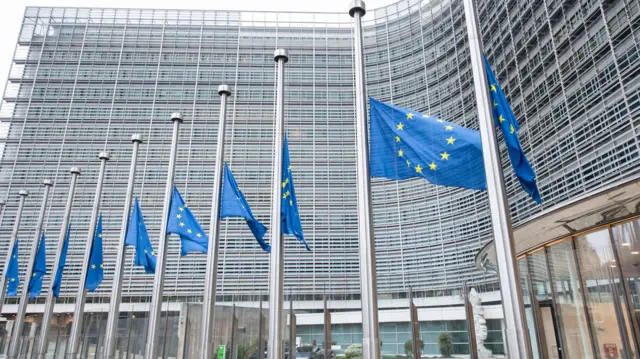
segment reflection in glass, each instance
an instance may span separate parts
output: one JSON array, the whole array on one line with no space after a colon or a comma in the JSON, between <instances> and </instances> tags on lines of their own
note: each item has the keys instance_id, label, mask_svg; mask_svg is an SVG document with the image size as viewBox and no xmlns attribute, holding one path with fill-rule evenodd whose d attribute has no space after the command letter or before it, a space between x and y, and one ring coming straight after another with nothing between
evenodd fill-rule
<instances>
[{"instance_id":1,"label":"reflection in glass","mask_svg":"<svg viewBox=\"0 0 640 359\"><path fill-rule=\"evenodd\" d=\"M616 347L619 352L624 349L619 323L623 323L622 330L627 330L624 325L626 319L617 317L625 312L620 309L619 303L621 299L618 293L624 293L620 285L618 266L612 248L607 229L603 229L576 238L576 246L582 278L585 285L585 291L592 327L600 357L607 358L606 348Z\"/></svg>"},{"instance_id":2,"label":"reflection in glass","mask_svg":"<svg viewBox=\"0 0 640 359\"><path fill-rule=\"evenodd\" d=\"M561 351L558 344L559 336L556 311L551 289L551 283L549 276L548 267L544 250L539 250L528 255L528 268L532 283L533 290L538 302L540 308L541 320L543 328L541 329L545 334L545 342L544 346L548 358L553 359L559 358Z\"/></svg>"},{"instance_id":3,"label":"reflection in glass","mask_svg":"<svg viewBox=\"0 0 640 359\"><path fill-rule=\"evenodd\" d=\"M566 240L548 247L548 261L555 294L555 302L558 313L559 324L562 329L562 334L564 346L564 357L569 358L593 358L588 325L585 314L582 296L580 292L580 283L570 240Z\"/></svg>"},{"instance_id":4,"label":"reflection in glass","mask_svg":"<svg viewBox=\"0 0 640 359\"><path fill-rule=\"evenodd\" d=\"M518 260L519 271L525 310L526 322L529 334L529 338L534 359L538 359L540 358L539 354L538 341L533 310L531 297L531 293L529 293L528 280L528 261L526 256Z\"/></svg>"},{"instance_id":5,"label":"reflection in glass","mask_svg":"<svg viewBox=\"0 0 640 359\"><path fill-rule=\"evenodd\" d=\"M640 219L636 219L624 223L612 226L612 231L620 263L619 264L623 278L626 282L630 297L630 310L634 316L632 324L636 331L639 330L638 326L640 311Z\"/></svg>"}]
</instances>

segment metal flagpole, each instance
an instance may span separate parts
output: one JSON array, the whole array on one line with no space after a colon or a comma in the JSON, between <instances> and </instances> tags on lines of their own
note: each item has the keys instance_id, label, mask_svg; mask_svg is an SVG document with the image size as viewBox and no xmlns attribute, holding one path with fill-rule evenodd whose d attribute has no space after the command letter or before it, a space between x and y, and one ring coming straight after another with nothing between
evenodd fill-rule
<instances>
[{"instance_id":1,"label":"metal flagpole","mask_svg":"<svg viewBox=\"0 0 640 359\"><path fill-rule=\"evenodd\" d=\"M215 355L212 340L212 334L214 330L214 317L217 283L218 250L219 242L220 212L224 156L225 128L226 116L227 98L232 94L229 85L220 85L218 91L221 100L216 155L215 153L214 183L209 236L207 261L205 283L205 289L203 301L203 319L200 342L200 358L211 358Z\"/></svg>"},{"instance_id":2,"label":"metal flagpole","mask_svg":"<svg viewBox=\"0 0 640 359\"><path fill-rule=\"evenodd\" d=\"M476 8L473 0L463 0L470 50L470 54L478 112L478 116L483 152L483 157L486 176L489 201L496 252L506 331L507 348L509 357L526 359L532 357L530 343L527 337L527 332L521 283L516 262L515 247L511 225L511 218L509 213L493 119L491 113L491 106L486 75L482 55L482 46L480 30L478 25Z\"/></svg>"},{"instance_id":3,"label":"metal flagpole","mask_svg":"<svg viewBox=\"0 0 640 359\"><path fill-rule=\"evenodd\" d=\"M171 149L169 161L165 191L158 249L156 260L156 267L149 318L145 354L145 359L157 359L157 340L161 310L163 298L162 296L166 263L166 253L168 248L167 235L167 227L172 195L174 184L175 168L178 144L179 127L183 120L183 116L179 113L173 113L170 120L173 121L173 131Z\"/></svg>"},{"instance_id":4,"label":"metal flagpole","mask_svg":"<svg viewBox=\"0 0 640 359\"><path fill-rule=\"evenodd\" d=\"M467 323L467 333L470 355L470 359L478 359L478 352L476 334L475 324L474 317L474 312L471 304L469 298L469 291L466 282L463 282L463 286L462 293L464 304L465 316Z\"/></svg>"},{"instance_id":5,"label":"metal flagpole","mask_svg":"<svg viewBox=\"0 0 640 359\"><path fill-rule=\"evenodd\" d=\"M357 166L358 232L359 242L360 276L363 336L363 357L370 359L380 359L378 318L378 306L376 280L376 272L375 249L372 223L372 206L370 186L368 126L367 121L367 96L363 52L363 39L361 19L366 13L365 1L355 0L350 2L349 14L354 18L355 36L354 42L355 62L356 116Z\"/></svg>"},{"instance_id":6,"label":"metal flagpole","mask_svg":"<svg viewBox=\"0 0 640 359\"><path fill-rule=\"evenodd\" d=\"M83 258L78 290L76 298L75 307L71 330L67 346L67 358L74 358L77 356L82 327L83 318L86 295L86 281L88 273L90 260L97 224L102 191L107 162L110 158L110 154L105 151L99 153L99 158L101 162L92 211L87 239L85 246L85 252Z\"/></svg>"},{"instance_id":7,"label":"metal flagpole","mask_svg":"<svg viewBox=\"0 0 640 359\"><path fill-rule=\"evenodd\" d=\"M23 283L18 310L12 331L12 335L8 357L11 359L17 359L20 351L20 343L26 310L29 298L28 287L30 278L32 277L34 263L37 253L43 229L42 228L50 190L54 182L46 178L42 183L45 187L41 206L38 217L35 234L30 252Z\"/></svg>"},{"instance_id":8,"label":"metal flagpole","mask_svg":"<svg viewBox=\"0 0 640 359\"><path fill-rule=\"evenodd\" d=\"M324 319L324 359L332 359L332 349L331 326L331 314L328 308L327 294L324 294L323 298L324 306L324 311L323 315Z\"/></svg>"},{"instance_id":9,"label":"metal flagpole","mask_svg":"<svg viewBox=\"0 0 640 359\"><path fill-rule=\"evenodd\" d=\"M61 260L62 252L66 238L70 219L70 215L73 203L78 176L80 175L80 169L77 167L72 167L70 171L72 175L67 200L65 207L61 228L59 234L54 264L50 278L52 278L51 285L45 290L46 296L46 301L41 324L41 330L37 350L37 358L42 359L46 357L48 346L48 333L55 303L55 298L53 294L52 286L59 264Z\"/></svg>"},{"instance_id":10,"label":"metal flagpole","mask_svg":"<svg viewBox=\"0 0 640 359\"><path fill-rule=\"evenodd\" d=\"M139 146L142 141L142 136L139 134L134 134L131 138L133 145L129 175L124 207L121 224L120 239L115 266L108 316L105 335L104 354L104 359L113 359L115 354L115 348L119 315L119 308L121 299L122 283L122 279L124 271L124 263L126 252L126 247L124 243L127 232L131 209L134 186L138 152Z\"/></svg>"},{"instance_id":11,"label":"metal flagpole","mask_svg":"<svg viewBox=\"0 0 640 359\"><path fill-rule=\"evenodd\" d=\"M288 59L288 51L284 49L277 49L274 53L274 59L277 63L277 90L274 147L274 157L272 181L271 228L271 243L269 285L270 292L269 301L269 334L267 359L283 359L283 300L284 264L283 260L284 244L283 236L281 232L281 192L284 126L284 66Z\"/></svg>"},{"instance_id":12,"label":"metal flagpole","mask_svg":"<svg viewBox=\"0 0 640 359\"><path fill-rule=\"evenodd\" d=\"M263 309L262 294L259 294L259 302L260 300L259 309L259 323L258 330L257 349L258 359L264 359L264 354L265 350L264 341L265 319L263 315Z\"/></svg>"},{"instance_id":13,"label":"metal flagpole","mask_svg":"<svg viewBox=\"0 0 640 359\"><path fill-rule=\"evenodd\" d=\"M411 332L412 347L413 355L413 359L421 359L421 347L419 344L420 337L419 328L419 323L417 309L414 303L412 289L412 287L409 287L409 308L410 312Z\"/></svg>"},{"instance_id":14,"label":"metal flagpole","mask_svg":"<svg viewBox=\"0 0 640 359\"><path fill-rule=\"evenodd\" d=\"M6 273L11 257L13 254L13 249L17 241L17 237L19 230L25 200L28 195L28 191L24 190L19 190L20 199L18 208L14 222L14 226L11 235L10 239L10 243L7 254L5 262L4 269L0 276L0 316L6 295L6 289L7 285L6 278Z\"/></svg>"},{"instance_id":15,"label":"metal flagpole","mask_svg":"<svg viewBox=\"0 0 640 359\"><path fill-rule=\"evenodd\" d=\"M289 313L290 311L289 318L289 353L290 353L289 357L291 357L291 354L295 355L296 351L296 333L297 317L293 309L293 297L294 296L290 295L289 308L290 308Z\"/></svg>"}]
</instances>

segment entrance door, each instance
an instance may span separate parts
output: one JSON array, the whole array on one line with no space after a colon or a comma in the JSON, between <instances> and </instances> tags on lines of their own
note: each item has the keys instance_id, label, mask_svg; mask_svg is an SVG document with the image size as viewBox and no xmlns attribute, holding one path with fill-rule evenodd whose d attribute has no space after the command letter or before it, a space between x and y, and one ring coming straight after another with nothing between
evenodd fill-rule
<instances>
[{"instance_id":1,"label":"entrance door","mask_svg":"<svg viewBox=\"0 0 640 359\"><path fill-rule=\"evenodd\" d=\"M549 359L563 359L561 343L559 337L558 324L556 320L556 314L553 306L551 300L539 301L542 325L542 328L537 329L544 331L546 342L545 349Z\"/></svg>"}]
</instances>

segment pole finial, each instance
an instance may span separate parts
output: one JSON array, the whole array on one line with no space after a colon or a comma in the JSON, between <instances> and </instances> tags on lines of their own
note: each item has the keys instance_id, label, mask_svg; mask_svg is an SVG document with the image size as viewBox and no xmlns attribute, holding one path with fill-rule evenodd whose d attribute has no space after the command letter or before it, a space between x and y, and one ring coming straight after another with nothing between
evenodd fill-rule
<instances>
[{"instance_id":1,"label":"pole finial","mask_svg":"<svg viewBox=\"0 0 640 359\"><path fill-rule=\"evenodd\" d=\"M365 1L361 0L351 0L349 4L349 15L354 18L355 11L359 12L362 17L366 14L366 5Z\"/></svg>"},{"instance_id":2,"label":"pole finial","mask_svg":"<svg viewBox=\"0 0 640 359\"><path fill-rule=\"evenodd\" d=\"M176 121L183 122L183 115L179 112L175 112L171 114L171 119L172 121Z\"/></svg>"},{"instance_id":3,"label":"pole finial","mask_svg":"<svg viewBox=\"0 0 640 359\"><path fill-rule=\"evenodd\" d=\"M80 168L76 166L73 166L72 168L71 166L70 173L74 174L78 174L78 176L81 172Z\"/></svg>"},{"instance_id":4,"label":"pole finial","mask_svg":"<svg viewBox=\"0 0 640 359\"><path fill-rule=\"evenodd\" d=\"M109 160L110 158L110 153L106 151L101 151L99 154L98 158L101 160Z\"/></svg>"},{"instance_id":5,"label":"pole finial","mask_svg":"<svg viewBox=\"0 0 640 359\"><path fill-rule=\"evenodd\" d=\"M42 184L45 186L53 186L53 181L49 179L44 179L43 181L42 179Z\"/></svg>"},{"instance_id":6,"label":"pole finial","mask_svg":"<svg viewBox=\"0 0 640 359\"><path fill-rule=\"evenodd\" d=\"M221 96L226 93L229 96L231 96L231 88L229 85L223 84L218 87L218 94Z\"/></svg>"},{"instance_id":7,"label":"pole finial","mask_svg":"<svg viewBox=\"0 0 640 359\"><path fill-rule=\"evenodd\" d=\"M278 49L276 49L274 53L274 59L277 63L280 59L283 59L284 63L288 62L289 58L288 52L286 49L280 48Z\"/></svg>"},{"instance_id":8,"label":"pole finial","mask_svg":"<svg viewBox=\"0 0 640 359\"><path fill-rule=\"evenodd\" d=\"M29 193L27 190L23 189L19 191L19 195L22 196L26 197L27 195L28 197Z\"/></svg>"},{"instance_id":9,"label":"pole finial","mask_svg":"<svg viewBox=\"0 0 640 359\"><path fill-rule=\"evenodd\" d=\"M142 143L143 142L142 135L137 133L131 136L131 141L134 142Z\"/></svg>"}]
</instances>

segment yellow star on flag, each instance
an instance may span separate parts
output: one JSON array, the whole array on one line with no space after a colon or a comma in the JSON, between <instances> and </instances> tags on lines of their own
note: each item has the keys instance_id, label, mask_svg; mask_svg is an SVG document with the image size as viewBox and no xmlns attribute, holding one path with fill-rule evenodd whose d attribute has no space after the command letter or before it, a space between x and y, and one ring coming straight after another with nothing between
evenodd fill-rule
<instances>
[{"instance_id":1,"label":"yellow star on flag","mask_svg":"<svg viewBox=\"0 0 640 359\"><path fill-rule=\"evenodd\" d=\"M491 91L496 92L497 92L497 90L495 84L491 84Z\"/></svg>"},{"instance_id":2,"label":"yellow star on flag","mask_svg":"<svg viewBox=\"0 0 640 359\"><path fill-rule=\"evenodd\" d=\"M437 166L433 161L430 165L429 163L429 168L432 170L436 170Z\"/></svg>"},{"instance_id":3,"label":"yellow star on flag","mask_svg":"<svg viewBox=\"0 0 640 359\"><path fill-rule=\"evenodd\" d=\"M96 267L95 263L94 265L93 263L91 266L92 269L95 269Z\"/></svg>"},{"instance_id":4,"label":"yellow star on flag","mask_svg":"<svg viewBox=\"0 0 640 359\"><path fill-rule=\"evenodd\" d=\"M411 166L411 162L408 160L406 160L406 163L409 168Z\"/></svg>"},{"instance_id":5,"label":"yellow star on flag","mask_svg":"<svg viewBox=\"0 0 640 359\"><path fill-rule=\"evenodd\" d=\"M415 168L416 173L422 173L422 167L418 164Z\"/></svg>"},{"instance_id":6,"label":"yellow star on flag","mask_svg":"<svg viewBox=\"0 0 640 359\"><path fill-rule=\"evenodd\" d=\"M184 227L185 226L184 222L180 222L179 225L179 226Z\"/></svg>"},{"instance_id":7,"label":"yellow star on flag","mask_svg":"<svg viewBox=\"0 0 640 359\"><path fill-rule=\"evenodd\" d=\"M451 135L451 137L447 139L447 144L449 144L453 145L455 140L455 137L454 139Z\"/></svg>"},{"instance_id":8,"label":"yellow star on flag","mask_svg":"<svg viewBox=\"0 0 640 359\"><path fill-rule=\"evenodd\" d=\"M413 114L411 113L407 113L407 119L412 119L413 118Z\"/></svg>"},{"instance_id":9,"label":"yellow star on flag","mask_svg":"<svg viewBox=\"0 0 640 359\"><path fill-rule=\"evenodd\" d=\"M400 122L397 126L398 131L399 130L403 130L404 125L401 123Z\"/></svg>"},{"instance_id":10,"label":"yellow star on flag","mask_svg":"<svg viewBox=\"0 0 640 359\"><path fill-rule=\"evenodd\" d=\"M501 114L499 117L499 123L501 123L505 120L503 116Z\"/></svg>"},{"instance_id":11,"label":"yellow star on flag","mask_svg":"<svg viewBox=\"0 0 640 359\"><path fill-rule=\"evenodd\" d=\"M176 217L176 218L181 219L182 215L181 217L181 214L178 214Z\"/></svg>"},{"instance_id":12,"label":"yellow star on flag","mask_svg":"<svg viewBox=\"0 0 640 359\"><path fill-rule=\"evenodd\" d=\"M494 99L493 104L493 106L496 107L498 106L498 104Z\"/></svg>"},{"instance_id":13,"label":"yellow star on flag","mask_svg":"<svg viewBox=\"0 0 640 359\"><path fill-rule=\"evenodd\" d=\"M395 136L395 138L396 142L400 142L400 137L399 136Z\"/></svg>"},{"instance_id":14,"label":"yellow star on flag","mask_svg":"<svg viewBox=\"0 0 640 359\"><path fill-rule=\"evenodd\" d=\"M187 231L190 235L192 232L192 230L191 229L187 229Z\"/></svg>"},{"instance_id":15,"label":"yellow star on flag","mask_svg":"<svg viewBox=\"0 0 640 359\"><path fill-rule=\"evenodd\" d=\"M183 212L181 211L185 210L181 207L179 207L179 211Z\"/></svg>"},{"instance_id":16,"label":"yellow star on flag","mask_svg":"<svg viewBox=\"0 0 640 359\"><path fill-rule=\"evenodd\" d=\"M155 256L157 254L155 253L157 252L153 251L152 250L151 255Z\"/></svg>"},{"instance_id":17,"label":"yellow star on flag","mask_svg":"<svg viewBox=\"0 0 640 359\"><path fill-rule=\"evenodd\" d=\"M510 126L510 132L512 135L515 131L515 129L512 123Z\"/></svg>"},{"instance_id":18,"label":"yellow star on flag","mask_svg":"<svg viewBox=\"0 0 640 359\"><path fill-rule=\"evenodd\" d=\"M200 238L202 236L199 232L198 234L197 232L196 237Z\"/></svg>"},{"instance_id":19,"label":"yellow star on flag","mask_svg":"<svg viewBox=\"0 0 640 359\"><path fill-rule=\"evenodd\" d=\"M438 119L437 121L438 123L442 123L445 122L441 119Z\"/></svg>"},{"instance_id":20,"label":"yellow star on flag","mask_svg":"<svg viewBox=\"0 0 640 359\"><path fill-rule=\"evenodd\" d=\"M441 155L441 159L444 160L448 160L450 155L445 151L446 152L439 154Z\"/></svg>"},{"instance_id":21,"label":"yellow star on flag","mask_svg":"<svg viewBox=\"0 0 640 359\"><path fill-rule=\"evenodd\" d=\"M291 199L289 202L290 206L294 205L293 204L293 202Z\"/></svg>"},{"instance_id":22,"label":"yellow star on flag","mask_svg":"<svg viewBox=\"0 0 640 359\"><path fill-rule=\"evenodd\" d=\"M398 156L401 157L403 157L404 152L401 148L398 152Z\"/></svg>"},{"instance_id":23,"label":"yellow star on flag","mask_svg":"<svg viewBox=\"0 0 640 359\"><path fill-rule=\"evenodd\" d=\"M102 238L102 234L98 234L98 238Z\"/></svg>"},{"instance_id":24,"label":"yellow star on flag","mask_svg":"<svg viewBox=\"0 0 640 359\"><path fill-rule=\"evenodd\" d=\"M100 264L100 268L104 268L104 264Z\"/></svg>"},{"instance_id":25,"label":"yellow star on flag","mask_svg":"<svg viewBox=\"0 0 640 359\"><path fill-rule=\"evenodd\" d=\"M445 126L445 128L447 131L451 131L453 130L453 126L449 125Z\"/></svg>"}]
</instances>

